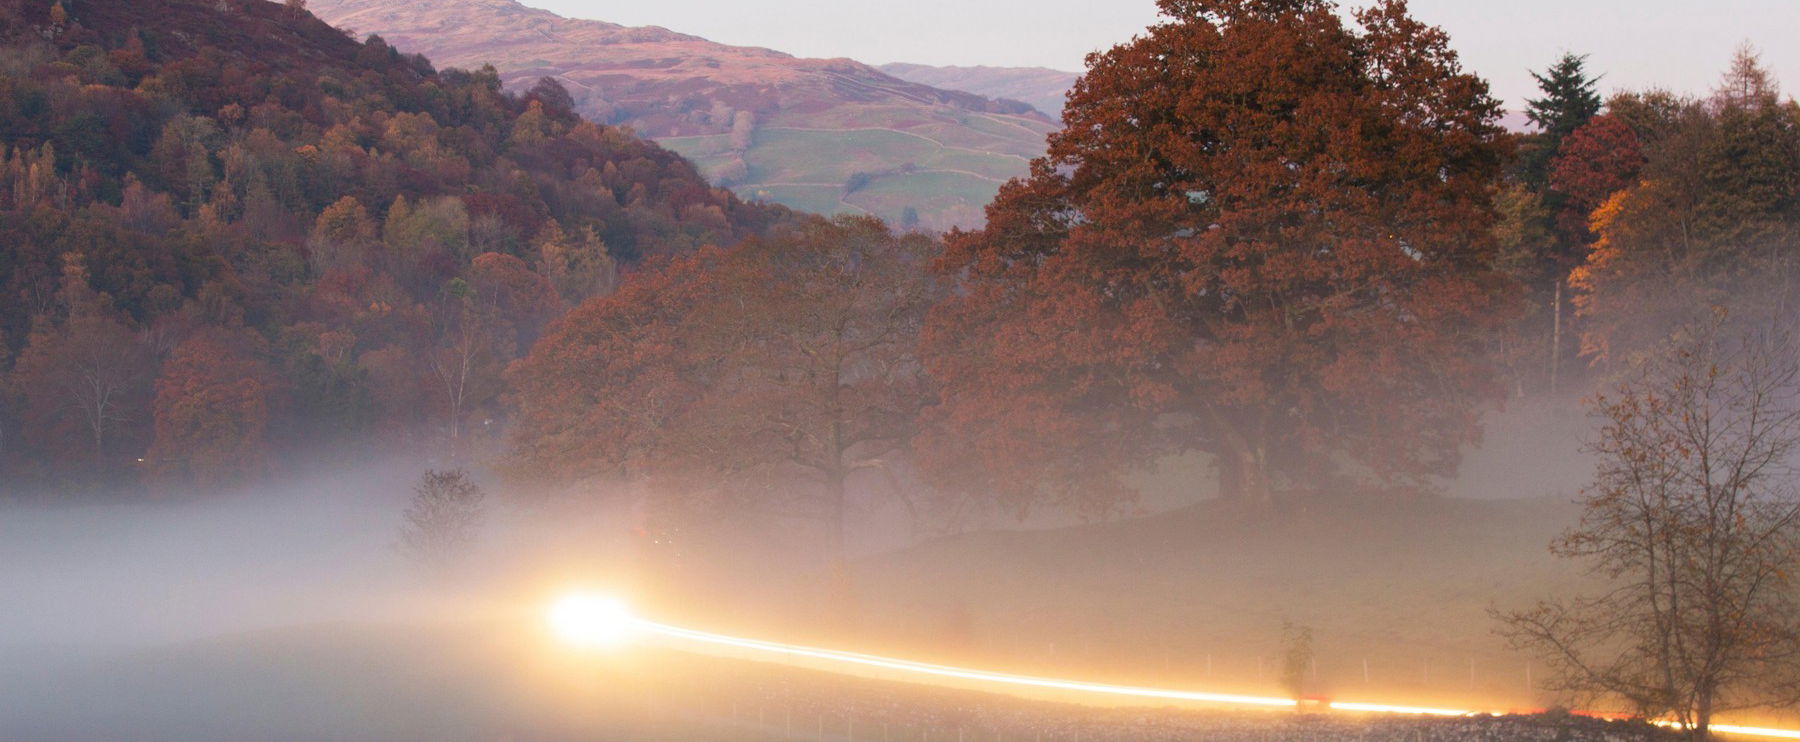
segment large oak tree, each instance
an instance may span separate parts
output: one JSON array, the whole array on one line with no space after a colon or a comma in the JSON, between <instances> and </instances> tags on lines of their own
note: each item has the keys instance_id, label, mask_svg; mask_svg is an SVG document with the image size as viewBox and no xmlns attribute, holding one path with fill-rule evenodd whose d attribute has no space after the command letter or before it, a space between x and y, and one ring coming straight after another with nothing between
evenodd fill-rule
<instances>
[{"instance_id":1,"label":"large oak tree","mask_svg":"<svg viewBox=\"0 0 1800 742\"><path fill-rule=\"evenodd\" d=\"M1463 72L1443 33L1409 18L1403 2L1382 2L1346 20L1325 0L1160 0L1166 20L1132 41L1095 56L1069 96L1065 124L1027 178L1003 187L984 231L952 236L941 269L961 282L954 299L936 309L925 332L929 370L943 392L922 449L942 482L997 494L1019 508L1061 497L1092 505L1116 501L1119 473L1169 454L1199 450L1214 455L1227 496L1265 502L1281 491L1326 486L1346 461L1389 479L1412 479L1453 468L1459 448L1476 437L1475 408L1491 386L1478 356L1480 335L1507 308L1508 285L1492 271L1490 187L1508 150L1495 121L1500 110L1482 80Z\"/></svg>"},{"instance_id":2,"label":"large oak tree","mask_svg":"<svg viewBox=\"0 0 1800 742\"><path fill-rule=\"evenodd\" d=\"M927 269L936 244L926 236L895 235L874 219L809 220L727 249L708 249L628 279L616 295L591 300L560 321L512 372L521 410L515 435L518 462L540 473L690 476L716 491L752 499L734 502L764 509L797 507L827 523L831 556L842 557L848 483L855 472L889 467L889 456L905 448L923 399L922 374L916 355L918 331L936 289Z\"/></svg>"}]
</instances>

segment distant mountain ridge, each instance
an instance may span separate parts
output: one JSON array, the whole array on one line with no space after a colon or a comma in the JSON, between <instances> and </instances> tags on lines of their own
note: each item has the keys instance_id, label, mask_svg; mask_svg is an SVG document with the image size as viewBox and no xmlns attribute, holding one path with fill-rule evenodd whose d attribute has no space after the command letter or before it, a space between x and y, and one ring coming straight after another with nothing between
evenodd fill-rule
<instances>
[{"instance_id":1,"label":"distant mountain ridge","mask_svg":"<svg viewBox=\"0 0 1800 742\"><path fill-rule=\"evenodd\" d=\"M325 21L360 35L378 34L400 50L425 54L441 66L474 67L493 63L507 87L521 91L546 76L564 83L582 114L601 123L626 125L695 161L712 180L750 198L770 200L809 211L869 213L926 230L980 224L983 208L1004 181L1025 173L1028 160L1044 152L1044 138L1057 125L1029 104L909 82L853 60L799 58L771 49L731 46L657 27L628 27L596 20L570 19L511 0L312 0L308 7Z\"/></svg>"},{"instance_id":2,"label":"distant mountain ridge","mask_svg":"<svg viewBox=\"0 0 1800 742\"><path fill-rule=\"evenodd\" d=\"M938 88L962 91L990 98L1016 100L1024 102L1053 119L1059 118L1069 90L1079 77L1078 73L1039 67L945 66L935 66L905 63L893 63L877 66L880 71L901 79Z\"/></svg>"}]
</instances>

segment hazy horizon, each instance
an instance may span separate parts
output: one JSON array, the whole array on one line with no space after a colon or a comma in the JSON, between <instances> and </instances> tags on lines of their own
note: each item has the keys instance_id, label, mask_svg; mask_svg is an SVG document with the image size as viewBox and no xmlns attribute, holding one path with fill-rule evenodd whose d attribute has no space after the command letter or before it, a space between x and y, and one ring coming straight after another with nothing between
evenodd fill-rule
<instances>
[{"instance_id":1,"label":"hazy horizon","mask_svg":"<svg viewBox=\"0 0 1800 742\"><path fill-rule=\"evenodd\" d=\"M595 2L591 0L525 0L525 4L570 16L635 26L655 25L733 45L766 47L805 57L847 57L875 65L899 62L945 66L1043 67L1081 72L1085 55L1127 40L1157 20L1154 0L1091 3L1078 0L989 0L979 3L927 0L904 4L799 0L792 2L725 2L721 0L671 0L650 4ZM1480 4L1457 0L1414 0L1409 4L1415 17L1446 29L1466 65L1489 81L1496 95L1514 112L1537 90L1528 72L1545 68L1564 51L1589 55L1590 69L1602 74L1602 92L1659 86L1690 94L1705 94L1724 70L1737 46L1746 41L1756 46L1778 80L1800 80L1800 48L1781 43L1800 25L1800 4L1782 0L1723 0L1700 12L1671 0L1636 2L1528 0L1504 4Z\"/></svg>"}]
</instances>

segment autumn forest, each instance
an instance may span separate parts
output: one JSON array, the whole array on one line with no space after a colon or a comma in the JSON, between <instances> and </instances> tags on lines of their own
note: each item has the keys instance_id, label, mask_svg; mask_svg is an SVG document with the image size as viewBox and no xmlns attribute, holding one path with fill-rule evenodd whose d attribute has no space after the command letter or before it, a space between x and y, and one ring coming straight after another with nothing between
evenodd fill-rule
<instances>
[{"instance_id":1,"label":"autumn forest","mask_svg":"<svg viewBox=\"0 0 1800 742\"><path fill-rule=\"evenodd\" d=\"M1092 60L1033 174L1004 187L981 231L913 235L865 218L824 219L742 200L708 184L683 160L623 129L581 121L558 82L507 92L491 70L441 70L374 37L358 42L308 16L301 4L176 2L155 18L134 2L14 3L4 14L0 260L1 485L11 497L192 497L281 474L298 451L350 460L379 451L495 466L519 478L568 482L600 475L704 480L722 501L753 496L772 479L805 479L829 513L853 476L897 474L942 497L980 497L1006 512L1051 505L1101 514L1133 497L1119 475L1173 454L1208 454L1224 497L1260 502L1361 492L1426 493L1480 437L1479 412L1512 396L1549 394L1618 369L1701 311L1791 313L1800 207L1800 112L1746 49L1705 98L1644 89L1601 100L1581 56L1551 60L1529 112L1536 132L1509 133L1483 81L1461 70L1448 38L1386 2L1345 21L1317 2L1165 2L1166 23Z\"/></svg>"}]
</instances>

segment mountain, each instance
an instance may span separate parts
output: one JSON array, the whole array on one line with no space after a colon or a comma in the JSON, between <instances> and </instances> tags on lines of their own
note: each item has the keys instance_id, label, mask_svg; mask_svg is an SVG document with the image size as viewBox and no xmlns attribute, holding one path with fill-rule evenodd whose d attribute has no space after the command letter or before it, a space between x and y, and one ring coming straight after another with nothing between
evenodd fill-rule
<instances>
[{"instance_id":1,"label":"mountain","mask_svg":"<svg viewBox=\"0 0 1800 742\"><path fill-rule=\"evenodd\" d=\"M901 63L879 65L878 70L900 79L937 88L962 91L986 97L1023 101L1053 119L1060 118L1066 94L1080 75L1076 73L1039 67L939 66Z\"/></svg>"},{"instance_id":2,"label":"mountain","mask_svg":"<svg viewBox=\"0 0 1800 742\"><path fill-rule=\"evenodd\" d=\"M1057 126L1029 105L908 82L849 59L805 59L766 49L730 46L656 27L627 27L600 21L569 19L510 0L311 0L310 9L326 21L359 34L378 34L401 50L424 53L438 63L470 68L491 63L509 88L522 91L546 76L566 85L579 111L594 121L628 126L693 160L717 184L728 186L741 195L822 213L867 212L910 226L932 229L980 224L983 208L1004 181L1025 173L1029 159L1044 152L1044 137Z\"/></svg>"}]
</instances>

